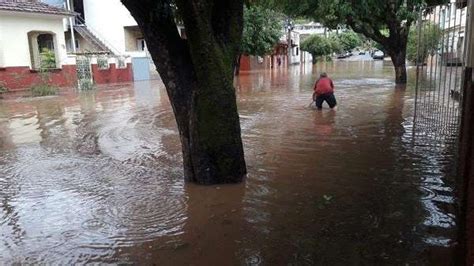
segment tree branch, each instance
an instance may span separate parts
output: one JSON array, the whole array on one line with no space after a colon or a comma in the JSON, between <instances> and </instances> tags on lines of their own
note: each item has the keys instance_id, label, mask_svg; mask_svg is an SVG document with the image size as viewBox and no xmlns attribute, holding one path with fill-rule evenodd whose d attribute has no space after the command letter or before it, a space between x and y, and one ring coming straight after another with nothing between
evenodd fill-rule
<instances>
[{"instance_id":1,"label":"tree branch","mask_svg":"<svg viewBox=\"0 0 474 266\"><path fill-rule=\"evenodd\" d=\"M381 34L379 29L371 26L370 25L370 29L366 27L367 23L362 22L359 24L353 19L354 18L350 16L346 18L346 23L356 32L364 35L383 45L384 46L388 45L388 43L389 39L385 36Z\"/></svg>"}]
</instances>

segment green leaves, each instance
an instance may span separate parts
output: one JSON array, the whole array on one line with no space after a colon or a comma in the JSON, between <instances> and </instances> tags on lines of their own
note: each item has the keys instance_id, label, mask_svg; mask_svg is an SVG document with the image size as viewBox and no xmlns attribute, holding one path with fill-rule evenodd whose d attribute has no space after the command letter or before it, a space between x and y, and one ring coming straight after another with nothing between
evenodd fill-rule
<instances>
[{"instance_id":1,"label":"green leaves","mask_svg":"<svg viewBox=\"0 0 474 266\"><path fill-rule=\"evenodd\" d=\"M271 52L282 35L282 31L283 27L278 14L275 12L260 6L254 5L248 7L244 7L244 24L242 44L242 53L248 55L263 56Z\"/></svg>"},{"instance_id":2,"label":"green leaves","mask_svg":"<svg viewBox=\"0 0 474 266\"><path fill-rule=\"evenodd\" d=\"M421 31L419 36L417 28L413 27L410 31L408 39L407 50L407 59L418 64L424 64L429 55L434 55L439 47L442 40L442 36L443 34L441 29L439 26L427 21L425 21L421 27Z\"/></svg>"},{"instance_id":3,"label":"green leaves","mask_svg":"<svg viewBox=\"0 0 474 266\"><path fill-rule=\"evenodd\" d=\"M358 34L352 31L345 31L335 37L337 42L339 42L339 43L341 47L344 51L348 51L353 49L361 45L362 41Z\"/></svg>"},{"instance_id":4,"label":"green leaves","mask_svg":"<svg viewBox=\"0 0 474 266\"><path fill-rule=\"evenodd\" d=\"M316 62L317 58L320 57L329 55L333 53L333 44L330 39L317 35L312 35L303 41L300 46L302 51L306 51L310 53L311 54L313 58L313 62Z\"/></svg>"}]
</instances>

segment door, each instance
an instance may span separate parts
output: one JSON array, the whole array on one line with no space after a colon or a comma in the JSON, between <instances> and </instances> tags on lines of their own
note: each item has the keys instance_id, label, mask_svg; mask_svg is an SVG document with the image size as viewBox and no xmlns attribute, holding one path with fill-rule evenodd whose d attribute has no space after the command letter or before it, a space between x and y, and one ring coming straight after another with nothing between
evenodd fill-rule
<instances>
[{"instance_id":1,"label":"door","mask_svg":"<svg viewBox=\"0 0 474 266\"><path fill-rule=\"evenodd\" d=\"M147 57L134 57L136 58L132 58L132 62L133 72L134 81L150 80L150 59Z\"/></svg>"}]
</instances>

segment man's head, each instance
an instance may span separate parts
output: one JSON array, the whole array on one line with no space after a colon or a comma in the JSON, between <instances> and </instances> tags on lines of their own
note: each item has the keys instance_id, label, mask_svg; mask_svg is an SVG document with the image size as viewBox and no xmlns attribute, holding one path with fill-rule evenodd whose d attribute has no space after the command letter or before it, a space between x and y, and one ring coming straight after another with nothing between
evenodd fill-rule
<instances>
[{"instance_id":1,"label":"man's head","mask_svg":"<svg viewBox=\"0 0 474 266\"><path fill-rule=\"evenodd\" d=\"M321 78L329 77L328 76L326 72L322 72L320 75Z\"/></svg>"}]
</instances>

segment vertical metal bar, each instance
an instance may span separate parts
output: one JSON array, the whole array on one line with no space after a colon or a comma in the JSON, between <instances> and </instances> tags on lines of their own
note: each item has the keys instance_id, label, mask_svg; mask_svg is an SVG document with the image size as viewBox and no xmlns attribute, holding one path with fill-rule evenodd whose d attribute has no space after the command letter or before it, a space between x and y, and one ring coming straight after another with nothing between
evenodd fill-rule
<instances>
[{"instance_id":1,"label":"vertical metal bar","mask_svg":"<svg viewBox=\"0 0 474 266\"><path fill-rule=\"evenodd\" d=\"M420 63L422 67L424 62L419 62L420 38L421 40L421 27L423 19L422 14L422 9L421 7L418 16L417 34L418 34L417 39L417 43L416 64L416 73L415 94L415 103L414 112L413 125L412 132L413 138L414 138L416 131L417 118L418 106L419 84L420 80L419 82Z\"/></svg>"},{"instance_id":2,"label":"vertical metal bar","mask_svg":"<svg viewBox=\"0 0 474 266\"><path fill-rule=\"evenodd\" d=\"M426 82L426 84L423 97L423 103L424 107L423 114L423 120L424 129L427 130L428 124L429 126L427 114L429 114L429 94L433 85L433 65L434 55L431 55L429 59L429 64L426 69L427 73L428 82ZM431 22L436 23L436 13L437 8L436 8L431 12L430 11L429 16L428 20L431 24ZM423 39L426 43L426 32L424 31L424 27L422 28L423 34ZM429 132L425 132L426 135ZM429 75L428 77L428 73L429 71Z\"/></svg>"},{"instance_id":3,"label":"vertical metal bar","mask_svg":"<svg viewBox=\"0 0 474 266\"><path fill-rule=\"evenodd\" d=\"M438 86L438 95L436 104L437 108L436 121L436 129L439 130L437 136L441 135L443 130L442 115L441 102L440 104L441 96L441 92L445 86L446 79L442 77L444 76L443 70L447 67L442 68L446 63L446 56L447 52L446 50L448 45L446 45L446 39L449 38L449 33L447 38L446 35L446 30L449 26L446 28L446 21L447 19L449 24L450 14L450 10L449 5L443 5L444 10L442 24L442 30L441 59L439 63L439 67L440 71ZM449 16L448 14L449 11Z\"/></svg>"},{"instance_id":4,"label":"vertical metal bar","mask_svg":"<svg viewBox=\"0 0 474 266\"><path fill-rule=\"evenodd\" d=\"M454 91L456 91L457 73L457 62L452 62L456 64L455 65L451 64L450 75L449 87ZM449 122L450 132L452 134L456 132L452 132L452 124L456 119L455 114L456 113L452 112L450 103L451 101L451 89L448 89L448 97L447 95L448 102L447 106ZM457 15L458 11L456 7L455 6L454 25L452 35L452 44L451 42L452 52L454 56L454 42L456 34L455 34L457 30L459 24L457 22ZM456 71L454 75L454 87L452 86L453 72L453 67L455 67ZM452 107L454 107L454 101ZM457 48L456 51L457 53Z\"/></svg>"},{"instance_id":5,"label":"vertical metal bar","mask_svg":"<svg viewBox=\"0 0 474 266\"><path fill-rule=\"evenodd\" d=\"M442 89L442 85L446 86L445 85L445 83L446 79L442 80L443 78L443 65L446 64L446 59L447 55L446 50L446 41L449 37L449 33L448 32L448 36L446 39L446 19L448 19L448 30L449 32L450 19L451 19L450 14L451 12L449 4L444 6L444 10L443 15L444 16L442 28L443 32L442 37L441 60L439 63L440 65L440 78L438 84L438 102L439 100L439 96ZM438 109L438 113L436 114L437 118L437 128L440 128L441 124L442 117L441 116L442 111L440 113ZM448 17L447 12L449 12L449 16ZM445 69L446 71L446 66Z\"/></svg>"},{"instance_id":6,"label":"vertical metal bar","mask_svg":"<svg viewBox=\"0 0 474 266\"><path fill-rule=\"evenodd\" d=\"M438 57L438 53L436 53L436 57L434 64L434 78L431 78L431 82L429 83L433 82L433 83L430 87L429 93L428 96L428 107L429 105L428 114L430 115L430 119L431 121L429 123L430 127L434 124L433 119L433 114L434 112L433 107L434 99L432 99L436 94L436 88L439 82L437 82L438 80L438 61L439 61ZM443 10L440 6L438 16L438 23L441 24L441 16L440 14ZM434 22L436 25L436 16L435 14ZM432 74L433 65L431 65L431 72Z\"/></svg>"},{"instance_id":7,"label":"vertical metal bar","mask_svg":"<svg viewBox=\"0 0 474 266\"><path fill-rule=\"evenodd\" d=\"M447 60L446 60L444 84L443 93L443 98L442 103L443 101L442 117L444 133L449 134L449 122L450 124L448 113L445 109L445 100L446 88L451 86L451 76L448 77L448 72L450 69L452 74L452 66L448 69L448 65L449 61ZM451 30L455 29L455 25L456 19L454 22L454 27L452 24L451 26L453 7L456 15L456 10L454 4L452 3L450 4L449 5L449 19L448 28L447 35L448 33L447 40L447 56L451 55L451 60L452 58L452 54L453 50L452 47L453 45L448 42L450 42ZM448 78L449 79L449 83L447 84ZM451 41L454 42L454 40ZM455 20L455 15L454 18ZM452 65L452 61L451 64Z\"/></svg>"}]
</instances>

